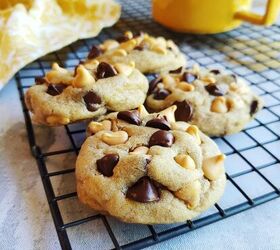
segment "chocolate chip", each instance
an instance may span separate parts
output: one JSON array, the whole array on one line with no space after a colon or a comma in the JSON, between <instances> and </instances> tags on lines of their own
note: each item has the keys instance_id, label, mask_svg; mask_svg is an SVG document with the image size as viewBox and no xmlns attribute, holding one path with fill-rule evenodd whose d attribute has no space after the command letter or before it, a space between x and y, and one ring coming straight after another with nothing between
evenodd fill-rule
<instances>
[{"instance_id":1,"label":"chocolate chip","mask_svg":"<svg viewBox=\"0 0 280 250\"><path fill-rule=\"evenodd\" d=\"M94 92L91 91L87 93L83 98L86 104L87 109L92 112L97 110L98 109L97 104L101 104L101 98Z\"/></svg>"},{"instance_id":2,"label":"chocolate chip","mask_svg":"<svg viewBox=\"0 0 280 250\"><path fill-rule=\"evenodd\" d=\"M182 80L187 82L190 83L194 82L197 78L197 76L191 73L187 72L185 72L182 76Z\"/></svg>"},{"instance_id":3,"label":"chocolate chip","mask_svg":"<svg viewBox=\"0 0 280 250\"><path fill-rule=\"evenodd\" d=\"M48 86L47 93L50 95L55 96L60 95L67 86L63 84L51 84Z\"/></svg>"},{"instance_id":4,"label":"chocolate chip","mask_svg":"<svg viewBox=\"0 0 280 250\"><path fill-rule=\"evenodd\" d=\"M161 130L160 130L156 132L150 137L149 143L149 147L151 147L155 145L157 145L165 147L169 147L173 144L175 139L174 138L173 134L169 132Z\"/></svg>"},{"instance_id":5,"label":"chocolate chip","mask_svg":"<svg viewBox=\"0 0 280 250\"><path fill-rule=\"evenodd\" d=\"M257 110L258 106L258 101L257 100L253 100L250 107L250 114L251 116L255 114Z\"/></svg>"},{"instance_id":6,"label":"chocolate chip","mask_svg":"<svg viewBox=\"0 0 280 250\"><path fill-rule=\"evenodd\" d=\"M156 119L149 120L146 124L147 127L151 127L160 129L165 130L170 130L170 125L167 121L166 119L162 118L154 118Z\"/></svg>"},{"instance_id":7,"label":"chocolate chip","mask_svg":"<svg viewBox=\"0 0 280 250\"><path fill-rule=\"evenodd\" d=\"M125 36L121 36L116 39L116 41L118 41L120 43L126 42L126 41L130 40L127 36L123 35Z\"/></svg>"},{"instance_id":8,"label":"chocolate chip","mask_svg":"<svg viewBox=\"0 0 280 250\"><path fill-rule=\"evenodd\" d=\"M143 31L136 31L133 36L133 38L136 38L144 35L146 33Z\"/></svg>"},{"instance_id":9,"label":"chocolate chip","mask_svg":"<svg viewBox=\"0 0 280 250\"><path fill-rule=\"evenodd\" d=\"M223 96L225 93L225 89L220 88L218 85L212 84L208 84L210 85L205 86L205 88L210 95L217 96Z\"/></svg>"},{"instance_id":10,"label":"chocolate chip","mask_svg":"<svg viewBox=\"0 0 280 250\"><path fill-rule=\"evenodd\" d=\"M96 161L97 166L97 170L102 174L107 177L111 177L113 174L113 170L117 164L119 160L119 155L117 154L108 154L106 155L100 159Z\"/></svg>"},{"instance_id":11,"label":"chocolate chip","mask_svg":"<svg viewBox=\"0 0 280 250\"><path fill-rule=\"evenodd\" d=\"M140 44L135 47L134 46L134 50L138 50L141 51L145 50L149 48L149 45L147 43L143 42L140 43Z\"/></svg>"},{"instance_id":12,"label":"chocolate chip","mask_svg":"<svg viewBox=\"0 0 280 250\"><path fill-rule=\"evenodd\" d=\"M154 89L155 89L157 85L162 79L160 77L156 78L151 81L150 80L148 94L151 94Z\"/></svg>"},{"instance_id":13,"label":"chocolate chip","mask_svg":"<svg viewBox=\"0 0 280 250\"><path fill-rule=\"evenodd\" d=\"M154 185L152 181L148 176L143 176L145 177L142 177L132 186L128 188L126 195L127 198L132 200L144 203L150 202L157 201L160 199L160 192L158 188Z\"/></svg>"},{"instance_id":14,"label":"chocolate chip","mask_svg":"<svg viewBox=\"0 0 280 250\"><path fill-rule=\"evenodd\" d=\"M98 47L93 45L88 55L88 59L93 59L101 55L101 51Z\"/></svg>"},{"instance_id":15,"label":"chocolate chip","mask_svg":"<svg viewBox=\"0 0 280 250\"><path fill-rule=\"evenodd\" d=\"M141 124L141 120L139 116L139 112L135 110L133 111L122 111L117 114L117 118L125 121L131 124L139 125Z\"/></svg>"},{"instance_id":16,"label":"chocolate chip","mask_svg":"<svg viewBox=\"0 0 280 250\"><path fill-rule=\"evenodd\" d=\"M193 109L191 105L191 104L186 101L182 101L184 102L177 102L173 103L177 106L176 112L175 110L175 115L176 121L183 121L187 122L191 120L193 115Z\"/></svg>"},{"instance_id":17,"label":"chocolate chip","mask_svg":"<svg viewBox=\"0 0 280 250\"><path fill-rule=\"evenodd\" d=\"M220 70L216 69L212 69L214 70L210 70L210 72L216 75L220 74L221 73Z\"/></svg>"},{"instance_id":18,"label":"chocolate chip","mask_svg":"<svg viewBox=\"0 0 280 250\"><path fill-rule=\"evenodd\" d=\"M182 71L183 67L182 66L174 70L170 70L169 73L174 74L180 74Z\"/></svg>"},{"instance_id":19,"label":"chocolate chip","mask_svg":"<svg viewBox=\"0 0 280 250\"><path fill-rule=\"evenodd\" d=\"M143 51L144 49L144 47L139 45L138 44L135 48L134 46L134 50L136 50Z\"/></svg>"},{"instance_id":20,"label":"chocolate chip","mask_svg":"<svg viewBox=\"0 0 280 250\"><path fill-rule=\"evenodd\" d=\"M47 80L43 77L35 77L35 84L37 85L41 85L47 83Z\"/></svg>"},{"instance_id":21,"label":"chocolate chip","mask_svg":"<svg viewBox=\"0 0 280 250\"><path fill-rule=\"evenodd\" d=\"M171 92L165 89L160 89L156 90L153 94L153 98L157 100L164 100Z\"/></svg>"},{"instance_id":22,"label":"chocolate chip","mask_svg":"<svg viewBox=\"0 0 280 250\"><path fill-rule=\"evenodd\" d=\"M106 78L115 76L116 74L117 76L117 73L115 69L110 64L103 62L102 62L98 65L97 70L97 71L96 75L98 79Z\"/></svg>"}]
</instances>

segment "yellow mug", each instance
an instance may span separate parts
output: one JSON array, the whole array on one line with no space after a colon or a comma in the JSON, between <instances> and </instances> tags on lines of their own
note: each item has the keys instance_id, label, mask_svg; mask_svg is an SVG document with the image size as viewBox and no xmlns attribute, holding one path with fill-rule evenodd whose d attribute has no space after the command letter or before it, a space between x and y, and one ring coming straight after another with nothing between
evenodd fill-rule
<instances>
[{"instance_id":1,"label":"yellow mug","mask_svg":"<svg viewBox=\"0 0 280 250\"><path fill-rule=\"evenodd\" d=\"M152 11L154 19L161 24L173 30L181 32L186 32L204 34L210 34L228 31L237 27L244 21L250 22L254 24L263 25L271 25L276 20L278 13L280 4L280 0L267 0L267 4L265 13L263 16L254 13L250 11L252 0L152 0Z\"/></svg>"}]
</instances>

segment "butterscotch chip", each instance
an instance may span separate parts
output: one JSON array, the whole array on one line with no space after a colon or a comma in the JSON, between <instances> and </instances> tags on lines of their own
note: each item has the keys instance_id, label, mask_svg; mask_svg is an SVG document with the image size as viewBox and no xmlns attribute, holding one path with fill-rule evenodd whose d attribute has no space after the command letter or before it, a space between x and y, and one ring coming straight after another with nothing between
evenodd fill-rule
<instances>
[{"instance_id":1,"label":"butterscotch chip","mask_svg":"<svg viewBox=\"0 0 280 250\"><path fill-rule=\"evenodd\" d=\"M222 154L219 155L204 159L203 164L203 169L205 177L212 181L217 180L220 176L224 174L224 164L225 156Z\"/></svg>"},{"instance_id":2,"label":"butterscotch chip","mask_svg":"<svg viewBox=\"0 0 280 250\"><path fill-rule=\"evenodd\" d=\"M183 81L182 81L178 83L177 84L178 88L182 89L181 90L189 92L189 91L193 91L195 88L193 85Z\"/></svg>"},{"instance_id":3,"label":"butterscotch chip","mask_svg":"<svg viewBox=\"0 0 280 250\"><path fill-rule=\"evenodd\" d=\"M76 75L72 82L72 84L74 87L81 88L91 88L91 86L95 83L95 79L91 74L83 65L79 65L76 70Z\"/></svg>"},{"instance_id":4,"label":"butterscotch chip","mask_svg":"<svg viewBox=\"0 0 280 250\"><path fill-rule=\"evenodd\" d=\"M191 157L189 155L185 154L180 154L178 155L174 158L177 163L184 168L189 169L195 169L195 163Z\"/></svg>"},{"instance_id":5,"label":"butterscotch chip","mask_svg":"<svg viewBox=\"0 0 280 250\"><path fill-rule=\"evenodd\" d=\"M51 126L59 125L68 124L70 122L69 118L60 116L52 115L48 116L46 119L46 123L50 125Z\"/></svg>"},{"instance_id":6,"label":"butterscotch chip","mask_svg":"<svg viewBox=\"0 0 280 250\"><path fill-rule=\"evenodd\" d=\"M133 154L147 154L149 150L149 148L145 146L141 146L136 148L131 152L129 153Z\"/></svg>"},{"instance_id":7,"label":"butterscotch chip","mask_svg":"<svg viewBox=\"0 0 280 250\"><path fill-rule=\"evenodd\" d=\"M48 82L54 84L61 84L70 85L72 82L73 78L73 74L65 69L61 67L56 63L53 63L52 68L48 73L47 71L45 78L47 81Z\"/></svg>"},{"instance_id":8,"label":"butterscotch chip","mask_svg":"<svg viewBox=\"0 0 280 250\"><path fill-rule=\"evenodd\" d=\"M218 97L214 99L211 106L211 111L217 113L226 113L228 112L228 108L226 103L226 99L223 97L219 97L218 99Z\"/></svg>"},{"instance_id":9,"label":"butterscotch chip","mask_svg":"<svg viewBox=\"0 0 280 250\"><path fill-rule=\"evenodd\" d=\"M96 122L94 121L90 122L88 126L88 130L90 134L94 134L100 131L106 130L110 131L112 127L112 124L110 120L105 120L101 122Z\"/></svg>"},{"instance_id":10,"label":"butterscotch chip","mask_svg":"<svg viewBox=\"0 0 280 250\"><path fill-rule=\"evenodd\" d=\"M116 41L114 40L107 40L101 45L100 46L101 49L107 51L105 50L110 50L118 48L120 44Z\"/></svg>"}]
</instances>

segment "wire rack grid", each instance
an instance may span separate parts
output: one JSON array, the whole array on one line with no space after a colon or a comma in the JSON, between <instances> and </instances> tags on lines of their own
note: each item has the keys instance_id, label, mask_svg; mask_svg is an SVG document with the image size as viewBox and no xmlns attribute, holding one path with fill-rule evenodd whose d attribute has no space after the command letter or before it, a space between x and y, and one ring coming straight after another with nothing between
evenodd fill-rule
<instances>
[{"instance_id":1,"label":"wire rack grid","mask_svg":"<svg viewBox=\"0 0 280 250\"><path fill-rule=\"evenodd\" d=\"M58 236L62 249L83 249L84 239L91 240L90 249L140 249L188 232L256 206L280 196L280 93L280 41L280 27L276 25L269 28L245 25L231 32L209 36L179 34L169 31L152 21L150 14L150 1L138 1L122 0L123 9L121 19L114 27L104 30L97 38L82 40L37 60L20 71L16 76L19 94L22 105L31 151L36 160ZM86 57L89 50L93 44L97 44L106 39L119 36L125 30L138 31L142 30L156 36L160 35L174 40L186 55L190 65L197 62L204 67L228 70L244 78L258 94L262 96L266 104L255 120L248 125L243 131L237 134L214 139L227 156L226 164L227 186L224 196L219 203L195 220L171 225L140 225L126 224L109 217L96 213L78 202L75 189L74 166L76 156L85 137L85 123L80 123L62 127L49 129L51 133L55 133L56 137L55 145L47 148L36 133L37 127L32 124L30 116L24 102L24 93L37 76L42 76L49 69L53 61L57 61L62 65L72 70L78 62Z\"/></svg>"}]
</instances>

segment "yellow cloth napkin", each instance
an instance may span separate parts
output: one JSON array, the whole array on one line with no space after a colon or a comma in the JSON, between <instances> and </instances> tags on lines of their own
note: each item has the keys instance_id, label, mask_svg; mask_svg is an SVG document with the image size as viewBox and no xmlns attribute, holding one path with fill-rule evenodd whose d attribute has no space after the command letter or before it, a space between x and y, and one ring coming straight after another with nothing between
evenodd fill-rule
<instances>
[{"instance_id":1,"label":"yellow cloth napkin","mask_svg":"<svg viewBox=\"0 0 280 250\"><path fill-rule=\"evenodd\" d=\"M111 26L119 19L121 10L120 5L113 0L0 0L0 89L8 82L19 69L36 59L48 53L59 49L79 39L97 36L103 27Z\"/></svg>"}]
</instances>

